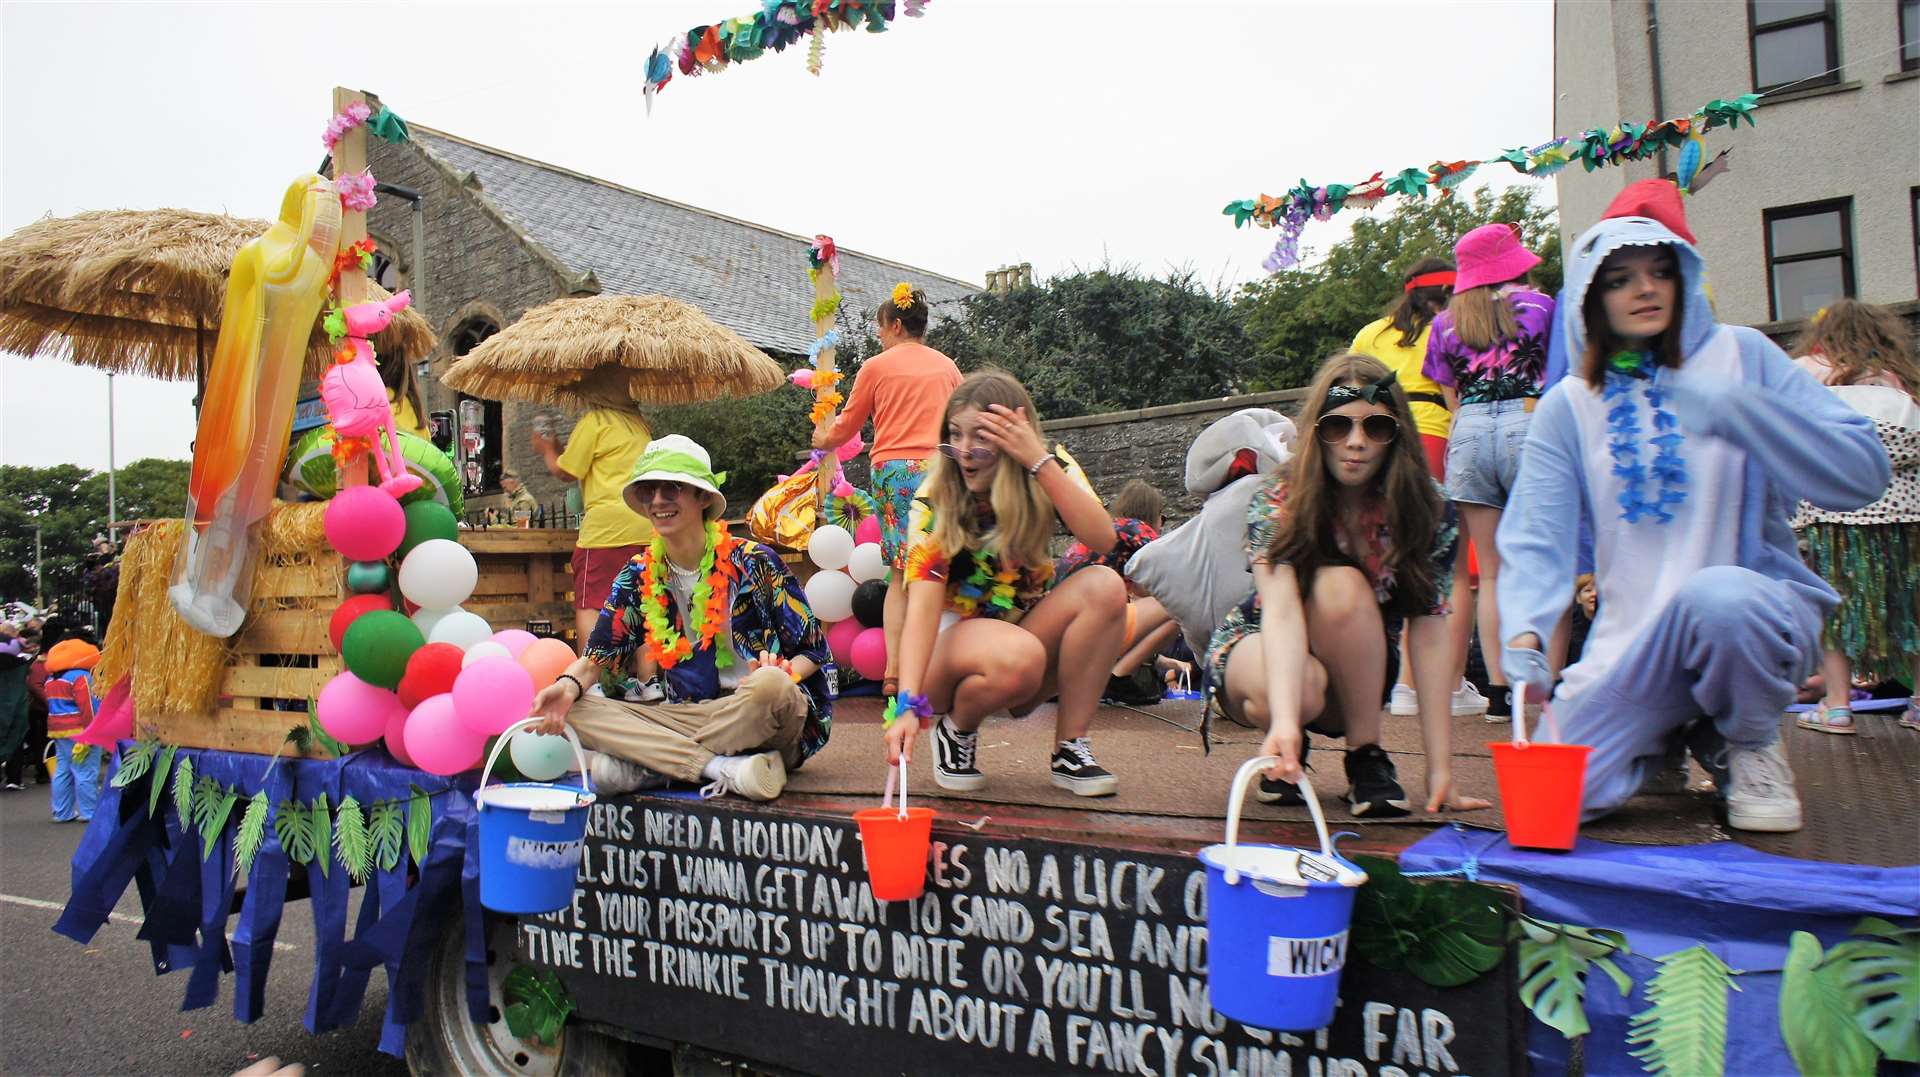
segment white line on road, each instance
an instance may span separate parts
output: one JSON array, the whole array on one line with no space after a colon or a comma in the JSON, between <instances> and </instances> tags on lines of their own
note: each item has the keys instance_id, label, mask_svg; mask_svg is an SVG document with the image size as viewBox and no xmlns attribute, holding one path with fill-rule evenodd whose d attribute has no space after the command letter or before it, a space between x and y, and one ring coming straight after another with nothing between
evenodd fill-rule
<instances>
[{"instance_id":1,"label":"white line on road","mask_svg":"<svg viewBox=\"0 0 1920 1077\"><path fill-rule=\"evenodd\" d=\"M64 911L65 906L60 903L14 895L0 894L0 902L30 908L50 911L58 913ZM144 924L144 919L140 917L115 913L110 913L109 920L138 927ZM272 947L277 951L294 952L297 948L290 944L276 940Z\"/></svg>"}]
</instances>

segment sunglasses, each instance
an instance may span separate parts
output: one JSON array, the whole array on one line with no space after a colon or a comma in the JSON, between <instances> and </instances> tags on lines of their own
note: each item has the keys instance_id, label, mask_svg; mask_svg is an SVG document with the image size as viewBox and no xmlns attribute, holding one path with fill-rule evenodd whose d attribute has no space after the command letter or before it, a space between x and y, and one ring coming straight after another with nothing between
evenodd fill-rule
<instances>
[{"instance_id":1,"label":"sunglasses","mask_svg":"<svg viewBox=\"0 0 1920 1077\"><path fill-rule=\"evenodd\" d=\"M650 480L634 484L638 499L644 503L653 500L657 493L671 500L677 500L685 489L694 489L687 484L664 480Z\"/></svg>"},{"instance_id":2,"label":"sunglasses","mask_svg":"<svg viewBox=\"0 0 1920 1077\"><path fill-rule=\"evenodd\" d=\"M957 462L968 462L978 464L990 462L998 457L998 450L990 447L975 447L964 450L950 443L941 443L938 447L939 452L946 457Z\"/></svg>"},{"instance_id":3,"label":"sunglasses","mask_svg":"<svg viewBox=\"0 0 1920 1077\"><path fill-rule=\"evenodd\" d=\"M1316 422L1315 429L1316 435L1322 443L1335 444L1346 440L1354 429L1355 420L1350 415L1325 415ZM1360 420L1361 430L1368 441L1378 444L1383 444L1393 441L1399 433L1399 424L1393 416L1375 413Z\"/></svg>"}]
</instances>

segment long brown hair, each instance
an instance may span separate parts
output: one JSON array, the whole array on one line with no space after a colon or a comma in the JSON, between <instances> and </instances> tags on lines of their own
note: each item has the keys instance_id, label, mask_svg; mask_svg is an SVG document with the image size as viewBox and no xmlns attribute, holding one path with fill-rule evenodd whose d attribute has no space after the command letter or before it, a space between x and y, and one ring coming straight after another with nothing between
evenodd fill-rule
<instances>
[{"instance_id":1,"label":"long brown hair","mask_svg":"<svg viewBox=\"0 0 1920 1077\"><path fill-rule=\"evenodd\" d=\"M1431 273L1454 271L1456 265L1446 257L1430 256L1415 262L1404 275L1402 292L1386 313L1392 328L1400 333L1400 347L1411 347L1430 324L1437 312L1447 308L1452 291L1451 284L1426 285L1409 289L1404 286L1419 277Z\"/></svg>"},{"instance_id":2,"label":"long brown hair","mask_svg":"<svg viewBox=\"0 0 1920 1077\"><path fill-rule=\"evenodd\" d=\"M1604 276L1609 261L1627 248L1622 248L1607 256L1592 277L1582 304L1582 312L1587 342L1581 369L1582 378L1596 391L1603 387L1609 357L1629 347L1628 341L1613 332L1604 308ZM1663 244L1659 249L1675 279L1674 312L1668 326L1657 339L1653 351L1657 365L1677 369L1684 359L1682 331L1687 298L1687 286L1681 275L1679 259L1672 246Z\"/></svg>"},{"instance_id":3,"label":"long brown hair","mask_svg":"<svg viewBox=\"0 0 1920 1077\"><path fill-rule=\"evenodd\" d=\"M943 556L951 559L963 551L991 550L1003 566L1025 568L1050 562L1049 544L1054 528L1055 508L1049 496L1025 469L1003 453L999 459L988 498L995 517L995 528L982 535L975 530L972 497L957 463L936 452L918 494L933 511L933 539ZM983 411L995 403L1010 409L1024 409L1029 420L1040 433L1040 421L1030 395L1015 377L998 368L982 368L966 376L950 397L941 420L941 440L951 439L950 422L956 413L970 409Z\"/></svg>"},{"instance_id":4,"label":"long brown hair","mask_svg":"<svg viewBox=\"0 0 1920 1077\"><path fill-rule=\"evenodd\" d=\"M1110 514L1116 518L1133 518L1158 528L1164 523L1164 497L1154 486L1135 478L1126 483L1115 496L1110 505Z\"/></svg>"},{"instance_id":5,"label":"long brown hair","mask_svg":"<svg viewBox=\"0 0 1920 1077\"><path fill-rule=\"evenodd\" d=\"M1323 448L1313 429L1325 410L1328 392L1338 385L1368 386L1388 377L1390 369L1373 357L1345 352L1327 359L1308 387L1306 401L1296 422L1303 435L1296 439L1284 513L1267 553L1271 561L1294 567L1303 596L1309 594L1314 573L1324 564L1350 564L1353 560L1340 552L1336 540L1337 482L1328 472ZM1445 507L1427 467L1404 391L1396 382L1378 403L1387 405L1399 424L1399 433L1371 482L1371 493L1383 500L1389 537L1384 568L1397 583L1405 612L1423 611L1432 607L1438 591L1430 553Z\"/></svg>"},{"instance_id":6,"label":"long brown hair","mask_svg":"<svg viewBox=\"0 0 1920 1077\"><path fill-rule=\"evenodd\" d=\"M1910 396L1920 399L1920 365L1915 362L1912 336L1903 319L1886 308L1842 298L1825 308L1802 339L1797 350L1802 355L1817 353L1833 368L1828 385L1851 385L1877 375L1892 376Z\"/></svg>"},{"instance_id":7,"label":"long brown hair","mask_svg":"<svg viewBox=\"0 0 1920 1077\"><path fill-rule=\"evenodd\" d=\"M1521 333L1512 305L1499 291L1504 285L1481 285L1455 294L1447 306L1456 334L1467 348L1475 352L1485 352L1504 342L1516 339Z\"/></svg>"}]
</instances>

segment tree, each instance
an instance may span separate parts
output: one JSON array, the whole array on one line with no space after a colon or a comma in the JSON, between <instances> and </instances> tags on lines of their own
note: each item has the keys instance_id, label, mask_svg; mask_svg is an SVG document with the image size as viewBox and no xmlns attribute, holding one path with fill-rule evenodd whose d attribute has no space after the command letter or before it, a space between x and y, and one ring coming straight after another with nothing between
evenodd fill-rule
<instances>
[{"instance_id":1,"label":"tree","mask_svg":"<svg viewBox=\"0 0 1920 1077\"><path fill-rule=\"evenodd\" d=\"M93 537L108 528L107 474L71 465L42 468L0 466L0 597L32 601L35 596L35 530L40 532L42 586L41 597L48 602L77 599ZM115 473L116 510L119 519L150 519L183 517L190 462L149 458L133 462Z\"/></svg>"},{"instance_id":2,"label":"tree","mask_svg":"<svg viewBox=\"0 0 1920 1077\"><path fill-rule=\"evenodd\" d=\"M649 425L657 434L678 433L690 437L709 450L716 469L728 473L721 490L727 498L729 516L740 515L782 475L799 468L811 443L810 411L813 395L791 387L784 387L750 398L661 408L648 412Z\"/></svg>"},{"instance_id":3,"label":"tree","mask_svg":"<svg viewBox=\"0 0 1920 1077\"><path fill-rule=\"evenodd\" d=\"M1535 203L1532 188L1515 187L1497 193L1483 186L1468 197L1402 201L1389 215L1361 214L1348 238L1333 246L1322 263L1312 268L1283 271L1243 287L1234 301L1255 348L1251 389L1259 391L1304 385L1324 358L1347 349L1358 329L1379 316L1398 296L1406 267L1432 254L1451 257L1452 245L1469 230L1494 221L1518 224L1524 244L1544 259L1533 274L1534 284L1550 294L1558 291L1563 273L1555 209Z\"/></svg>"}]
</instances>

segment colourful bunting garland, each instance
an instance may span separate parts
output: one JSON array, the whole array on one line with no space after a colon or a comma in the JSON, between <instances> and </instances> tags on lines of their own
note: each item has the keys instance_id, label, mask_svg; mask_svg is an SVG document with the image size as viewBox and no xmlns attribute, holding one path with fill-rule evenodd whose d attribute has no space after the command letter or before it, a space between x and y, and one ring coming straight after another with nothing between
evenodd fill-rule
<instances>
[{"instance_id":1,"label":"colourful bunting garland","mask_svg":"<svg viewBox=\"0 0 1920 1077\"><path fill-rule=\"evenodd\" d=\"M697 26L674 36L652 50L645 63L643 93L650 111L652 99L677 73L689 77L723 70L731 64L758 58L768 50L779 52L811 35L806 69L817 76L821 69L825 33L864 28L870 33L882 33L896 17L921 17L929 0L762 0L762 9L749 16L731 18L717 24Z\"/></svg>"},{"instance_id":2,"label":"colourful bunting garland","mask_svg":"<svg viewBox=\"0 0 1920 1077\"><path fill-rule=\"evenodd\" d=\"M1380 171L1357 185L1316 185L1306 180L1283 195L1231 201L1223 211L1239 228L1249 223L1280 228L1281 236L1263 266L1274 273L1299 263L1298 240L1308 218L1325 220L1346 208L1370 208L1388 194L1423 200L1435 188L1442 199L1450 197L1483 163L1504 162L1524 176L1547 178L1578 160L1585 171L1645 159L1670 146L1682 150L1676 177L1684 194L1699 190L1707 171L1701 168L1703 133L1724 126L1737 128L1743 118L1750 126L1758 126L1753 114L1762 95L1748 92L1731 100L1715 99L1690 115L1642 125L1624 121L1610 129L1592 129L1535 146L1511 148L1487 160L1436 161L1425 168L1407 167L1384 181Z\"/></svg>"}]
</instances>

